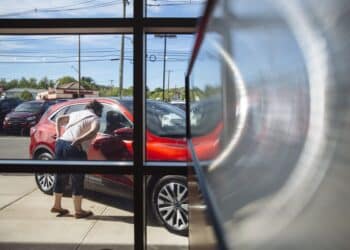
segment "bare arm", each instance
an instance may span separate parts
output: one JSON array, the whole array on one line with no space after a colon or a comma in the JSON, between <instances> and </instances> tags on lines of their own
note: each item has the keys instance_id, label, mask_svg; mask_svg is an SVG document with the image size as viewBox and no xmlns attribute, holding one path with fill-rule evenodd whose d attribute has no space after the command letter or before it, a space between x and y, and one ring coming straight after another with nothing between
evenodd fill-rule
<instances>
[{"instance_id":1,"label":"bare arm","mask_svg":"<svg viewBox=\"0 0 350 250\"><path fill-rule=\"evenodd\" d=\"M99 121L97 120L95 120L91 125L90 129L79 137L74 141L72 143L73 146L78 146L83 142L86 140L91 139L96 136L97 132L99 131L100 125Z\"/></svg>"},{"instance_id":2,"label":"bare arm","mask_svg":"<svg viewBox=\"0 0 350 250\"><path fill-rule=\"evenodd\" d=\"M69 116L67 115L63 115L61 116L57 119L56 126L56 132L57 138L60 138L61 134L61 127L67 124L68 124L69 120Z\"/></svg>"}]
</instances>

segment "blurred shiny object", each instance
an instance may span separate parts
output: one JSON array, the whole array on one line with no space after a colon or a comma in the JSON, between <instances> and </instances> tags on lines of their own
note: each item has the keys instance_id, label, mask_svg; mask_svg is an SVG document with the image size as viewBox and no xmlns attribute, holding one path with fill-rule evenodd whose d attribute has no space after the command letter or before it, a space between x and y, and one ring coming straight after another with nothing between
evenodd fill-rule
<instances>
[{"instance_id":1,"label":"blurred shiny object","mask_svg":"<svg viewBox=\"0 0 350 250\"><path fill-rule=\"evenodd\" d=\"M350 249L350 224L347 220L350 214L349 149L350 129L349 77L350 39L349 20L350 2L339 0L292 0L288 1L268 0L223 0L218 2L192 73L191 90L192 103L204 103L215 96L220 104L222 117L216 124L222 123L222 130L217 139L220 140L220 151L209 164L200 162L196 169L202 173L208 189L207 202L213 203L211 213L223 235L219 236L228 248L239 249ZM209 76L198 78L204 67L211 69ZM200 128L200 119L191 122ZM197 138L194 132L193 141Z\"/></svg>"}]
</instances>

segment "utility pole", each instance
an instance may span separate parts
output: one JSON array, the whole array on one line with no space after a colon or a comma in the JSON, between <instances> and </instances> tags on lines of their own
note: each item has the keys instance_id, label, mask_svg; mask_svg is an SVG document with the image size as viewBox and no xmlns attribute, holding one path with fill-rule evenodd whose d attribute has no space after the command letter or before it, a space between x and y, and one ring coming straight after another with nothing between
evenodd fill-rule
<instances>
[{"instance_id":1,"label":"utility pole","mask_svg":"<svg viewBox=\"0 0 350 250\"><path fill-rule=\"evenodd\" d=\"M167 48L166 50L167 44L167 36L165 33L164 38L164 44L163 61L163 81L162 100L165 101L165 78L166 62L166 54Z\"/></svg>"},{"instance_id":2,"label":"utility pole","mask_svg":"<svg viewBox=\"0 0 350 250\"><path fill-rule=\"evenodd\" d=\"M168 74L168 87L167 85L168 93L168 101L170 101L171 100L170 95L170 72L171 74L172 70L167 70Z\"/></svg>"},{"instance_id":3,"label":"utility pole","mask_svg":"<svg viewBox=\"0 0 350 250\"><path fill-rule=\"evenodd\" d=\"M81 53L80 38L80 33L78 36L78 97L80 97L80 93L81 77Z\"/></svg>"},{"instance_id":4,"label":"utility pole","mask_svg":"<svg viewBox=\"0 0 350 250\"><path fill-rule=\"evenodd\" d=\"M159 37L164 38L164 43L163 60L163 81L162 96L162 100L165 101L165 76L166 66L167 48L167 38L176 38L176 35L172 34L162 34L158 35L155 35L155 37Z\"/></svg>"},{"instance_id":5,"label":"utility pole","mask_svg":"<svg viewBox=\"0 0 350 250\"><path fill-rule=\"evenodd\" d=\"M122 97L123 81L124 63L124 55L125 37L123 33L121 36L121 47L120 52L119 77L119 95L120 99ZM126 4L128 4L128 0L123 0L123 18L125 18L126 14Z\"/></svg>"}]
</instances>

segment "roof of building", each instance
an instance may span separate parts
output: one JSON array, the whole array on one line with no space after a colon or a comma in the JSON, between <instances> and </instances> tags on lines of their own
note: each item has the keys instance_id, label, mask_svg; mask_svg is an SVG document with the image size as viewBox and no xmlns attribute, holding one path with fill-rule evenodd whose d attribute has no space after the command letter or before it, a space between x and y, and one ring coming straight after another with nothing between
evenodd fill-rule
<instances>
[{"instance_id":1,"label":"roof of building","mask_svg":"<svg viewBox=\"0 0 350 250\"><path fill-rule=\"evenodd\" d=\"M79 87L79 83L77 82L69 82L71 83L66 83L59 86L58 88L63 89L78 89ZM81 84L80 85L80 89L85 89Z\"/></svg>"},{"instance_id":2,"label":"roof of building","mask_svg":"<svg viewBox=\"0 0 350 250\"><path fill-rule=\"evenodd\" d=\"M36 93L44 91L47 91L44 89L40 89L24 88L11 88L13 89L9 89L4 92L9 93L15 92L15 93L19 92L28 91L32 93Z\"/></svg>"}]
</instances>

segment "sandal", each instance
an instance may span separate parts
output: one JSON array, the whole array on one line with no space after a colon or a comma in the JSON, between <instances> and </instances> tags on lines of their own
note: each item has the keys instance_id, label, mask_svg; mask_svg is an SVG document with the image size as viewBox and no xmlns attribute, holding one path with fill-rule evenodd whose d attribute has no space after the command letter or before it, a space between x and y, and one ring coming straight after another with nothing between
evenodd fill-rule
<instances>
[{"instance_id":1,"label":"sandal","mask_svg":"<svg viewBox=\"0 0 350 250\"><path fill-rule=\"evenodd\" d=\"M69 213L69 210L61 208L58 208L52 207L50 211L52 212L50 213L57 213L61 216Z\"/></svg>"},{"instance_id":2,"label":"sandal","mask_svg":"<svg viewBox=\"0 0 350 250\"><path fill-rule=\"evenodd\" d=\"M93 215L93 212L91 211L82 211L78 213L75 213L75 217L76 219L85 218Z\"/></svg>"}]
</instances>

